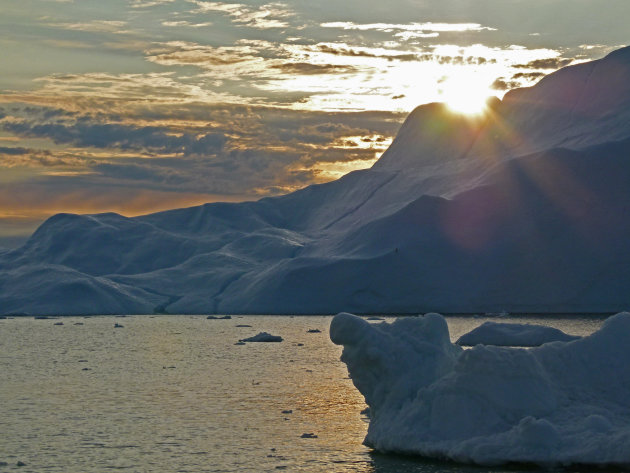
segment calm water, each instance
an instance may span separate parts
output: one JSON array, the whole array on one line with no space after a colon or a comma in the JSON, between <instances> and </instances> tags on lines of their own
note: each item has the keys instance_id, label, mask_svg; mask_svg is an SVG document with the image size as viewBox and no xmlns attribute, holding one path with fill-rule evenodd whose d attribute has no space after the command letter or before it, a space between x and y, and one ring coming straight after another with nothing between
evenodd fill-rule
<instances>
[{"instance_id":1,"label":"calm water","mask_svg":"<svg viewBox=\"0 0 630 473\"><path fill-rule=\"evenodd\" d=\"M359 413L366 405L347 377L346 366L339 361L341 349L331 343L327 335L331 317L282 317L260 316L234 317L230 320L211 320L198 316L135 316L131 317L70 317L42 320L23 318L0 320L0 471L96 472L118 470L137 472L261 472L282 470L304 472L487 472L520 471L513 469L485 469L414 459L376 455L361 444L368 425ZM576 335L587 335L601 325L602 318L547 318L545 323ZM485 321L485 318L449 317L453 340ZM251 343L235 346L236 341L262 331L283 336L283 343ZM538 323L542 319L510 317L510 321ZM305 433L314 433L318 438L300 438ZM319 329L322 333L306 333L311 329Z\"/></svg>"}]
</instances>

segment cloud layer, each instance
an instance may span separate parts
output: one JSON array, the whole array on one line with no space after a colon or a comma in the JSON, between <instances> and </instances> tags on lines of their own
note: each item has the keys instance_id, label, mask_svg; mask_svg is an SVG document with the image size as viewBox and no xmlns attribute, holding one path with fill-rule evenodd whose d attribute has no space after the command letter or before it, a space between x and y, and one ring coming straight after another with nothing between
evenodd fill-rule
<instances>
[{"instance_id":1,"label":"cloud layer","mask_svg":"<svg viewBox=\"0 0 630 473\"><path fill-rule=\"evenodd\" d=\"M498 0L482 0L474 11L455 8L455 0L365 4L363 0L308 2L301 0L282 2L218 2L202 0L111 0L106 10L70 1L8 0L0 8L0 23L5 33L0 41L6 66L0 81L0 218L33 218L61 210L93 212L111 210L132 214L212 200L235 200L276 194L336 178L351 170L370 166L386 148L407 113L421 103L448 99L466 83L471 92L501 95L509 88L531 85L556 68L602 55L617 46L625 31L624 13L630 14L629 3L611 0L606 10L589 1L566 9L567 18L579 15L600 19L608 28L598 30L598 43L589 39L597 35L586 29L578 42L567 21L548 22L557 7L541 1L528 2L527 14ZM30 196L21 203L11 197L11 191Z\"/></svg>"}]
</instances>

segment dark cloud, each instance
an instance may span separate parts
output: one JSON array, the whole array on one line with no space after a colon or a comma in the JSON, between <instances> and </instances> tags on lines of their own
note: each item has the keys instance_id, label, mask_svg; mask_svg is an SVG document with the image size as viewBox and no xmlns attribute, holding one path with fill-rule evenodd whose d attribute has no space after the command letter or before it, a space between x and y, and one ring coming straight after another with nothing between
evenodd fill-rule
<instances>
[{"instance_id":1,"label":"dark cloud","mask_svg":"<svg viewBox=\"0 0 630 473\"><path fill-rule=\"evenodd\" d=\"M120 193L159 193L164 209L169 196L186 194L222 196L221 200L259 197L286 192L314 183L324 182L334 178L334 163L365 162L368 167L378 151L383 151L385 144L397 131L406 114L395 112L329 112L283 109L265 106L217 105L198 103L180 107L155 105L134 111L134 115L123 117L124 123L107 123L107 113L67 117L39 109L26 111L22 107L0 125L19 138L47 138L61 144L71 144L72 148L36 150L15 144L0 162L2 167L29 166L43 168L38 177L32 177L37 184L32 204L34 208L48 208L47 198L58 203L60 209L114 208L129 213L145 206L147 212L157 208L147 199L134 200L133 207L118 201L98 201L93 188L108 195ZM71 204L78 198L87 198L93 207ZM159 126L140 126L133 123L159 123Z\"/></svg>"},{"instance_id":2,"label":"dark cloud","mask_svg":"<svg viewBox=\"0 0 630 473\"><path fill-rule=\"evenodd\" d=\"M490 86L492 89L501 91L514 89L515 88L521 87L521 83L517 81L507 80L504 78L497 78Z\"/></svg>"},{"instance_id":3,"label":"dark cloud","mask_svg":"<svg viewBox=\"0 0 630 473\"><path fill-rule=\"evenodd\" d=\"M57 144L70 144L82 147L109 148L115 148L123 150L144 150L166 154L177 153L188 155L215 153L221 150L228 139L222 133L210 133L201 135L183 134L175 134L173 130L169 130L162 127L146 126L141 127L111 123L93 123L87 118L82 118L73 122L57 122L40 124L29 120L3 123L1 129L19 136L28 137L48 138Z\"/></svg>"},{"instance_id":4,"label":"dark cloud","mask_svg":"<svg viewBox=\"0 0 630 473\"><path fill-rule=\"evenodd\" d=\"M525 64L521 64L512 66L516 68L537 69L558 69L562 67L566 66L573 62L573 59L567 58L550 58L546 59L537 59Z\"/></svg>"},{"instance_id":5,"label":"dark cloud","mask_svg":"<svg viewBox=\"0 0 630 473\"><path fill-rule=\"evenodd\" d=\"M545 76L547 74L540 72L529 72L527 73L518 73L512 76L513 81L514 80L518 80L523 79L529 81L533 81L541 78Z\"/></svg>"},{"instance_id":6,"label":"dark cloud","mask_svg":"<svg viewBox=\"0 0 630 473\"><path fill-rule=\"evenodd\" d=\"M42 167L46 168L59 167L79 167L84 166L89 160L81 158L70 156L65 153L61 153L55 154L48 150L37 149L21 147L0 147L0 168L25 167Z\"/></svg>"},{"instance_id":7,"label":"dark cloud","mask_svg":"<svg viewBox=\"0 0 630 473\"><path fill-rule=\"evenodd\" d=\"M440 56L422 55L428 59L424 60L434 59L440 64L467 65L474 65L493 64L497 62L496 59L488 59L484 57L472 56Z\"/></svg>"},{"instance_id":8,"label":"dark cloud","mask_svg":"<svg viewBox=\"0 0 630 473\"><path fill-rule=\"evenodd\" d=\"M26 148L20 147L0 147L0 154L4 155L15 156L19 156L26 155L32 152L33 151Z\"/></svg>"},{"instance_id":9,"label":"dark cloud","mask_svg":"<svg viewBox=\"0 0 630 473\"><path fill-rule=\"evenodd\" d=\"M531 83L538 80L547 74L540 72L524 72L522 73L516 73L509 79L502 77L496 79L491 86L492 89L501 91L510 90L515 88L522 87Z\"/></svg>"},{"instance_id":10,"label":"dark cloud","mask_svg":"<svg viewBox=\"0 0 630 473\"><path fill-rule=\"evenodd\" d=\"M285 73L304 75L332 74L337 73L348 73L357 72L357 67L340 65L316 64L302 62L299 63L288 63L273 65L272 68L279 70Z\"/></svg>"},{"instance_id":11,"label":"dark cloud","mask_svg":"<svg viewBox=\"0 0 630 473\"><path fill-rule=\"evenodd\" d=\"M420 55L411 53L403 54L393 54L389 55L377 54L366 51L351 48L337 47L326 45L320 45L316 48L321 52L339 56L360 57L379 58L386 59L391 61L396 60L405 62L410 61L426 60L433 57L429 55Z\"/></svg>"}]
</instances>

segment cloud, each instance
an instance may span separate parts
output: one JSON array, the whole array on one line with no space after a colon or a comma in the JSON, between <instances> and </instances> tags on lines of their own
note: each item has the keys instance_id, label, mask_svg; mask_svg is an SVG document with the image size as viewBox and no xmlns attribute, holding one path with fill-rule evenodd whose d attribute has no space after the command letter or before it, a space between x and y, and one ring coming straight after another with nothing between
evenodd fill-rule
<instances>
[{"instance_id":1,"label":"cloud","mask_svg":"<svg viewBox=\"0 0 630 473\"><path fill-rule=\"evenodd\" d=\"M225 66L255 59L255 52L250 46L220 47L215 47L194 43L179 41L173 41L156 45L145 51L147 60L161 65L170 66L176 65L180 66L187 65L191 65L211 69L216 66Z\"/></svg>"},{"instance_id":2,"label":"cloud","mask_svg":"<svg viewBox=\"0 0 630 473\"><path fill-rule=\"evenodd\" d=\"M381 58L390 61L394 60L403 61L417 61L430 59L434 56L428 55L420 55L413 53L401 53L394 51L375 50L374 48L367 48L357 47L351 48L344 44L343 45L329 44L319 44L315 46L315 49L323 53L339 56L377 58Z\"/></svg>"},{"instance_id":3,"label":"cloud","mask_svg":"<svg viewBox=\"0 0 630 473\"><path fill-rule=\"evenodd\" d=\"M107 116L67 114L56 108L49 109L32 106L17 108L0 123L4 131L28 142L35 138L44 146L43 138L64 146L34 149L19 145L2 148L0 167L9 183L8 170L29 167L37 171L29 181L38 182L45 178L48 187L92 189L99 188L115 192L119 189L143 189L154 192L168 192L257 197L293 190L312 183L324 182L354 169L370 166L388 145L404 117L403 113L382 112L330 113L237 105L211 105L196 103L185 107L151 106L135 111L133 116L112 116L118 122L107 122ZM162 124L158 126L142 126L138 124L149 121Z\"/></svg>"},{"instance_id":4,"label":"cloud","mask_svg":"<svg viewBox=\"0 0 630 473\"><path fill-rule=\"evenodd\" d=\"M41 124L25 121L10 121L2 124L2 130L24 137L48 138L57 144L69 144L82 147L109 148L115 148L123 150L143 150L168 154L198 155L203 154L212 154L221 150L228 139L222 133L210 133L195 135L183 133L178 135L163 127L149 126L140 127L113 123L92 123L87 119L83 118L70 123L49 123Z\"/></svg>"},{"instance_id":5,"label":"cloud","mask_svg":"<svg viewBox=\"0 0 630 473\"><path fill-rule=\"evenodd\" d=\"M175 2L177 0L130 0L130 6L137 9L148 8L158 6Z\"/></svg>"},{"instance_id":6,"label":"cloud","mask_svg":"<svg viewBox=\"0 0 630 473\"><path fill-rule=\"evenodd\" d=\"M517 80L535 81L545 76L546 74L542 72L528 72L526 73L517 73L512 76L512 79Z\"/></svg>"},{"instance_id":7,"label":"cloud","mask_svg":"<svg viewBox=\"0 0 630 473\"><path fill-rule=\"evenodd\" d=\"M546 73L533 71L535 72L522 72L514 74L509 80L503 77L498 78L492 83L491 88L500 91L505 91L521 87L532 85L547 74Z\"/></svg>"},{"instance_id":8,"label":"cloud","mask_svg":"<svg viewBox=\"0 0 630 473\"><path fill-rule=\"evenodd\" d=\"M198 7L197 12L217 12L225 14L232 18L232 22L238 25L259 29L287 28L289 24L286 20L296 15L286 4L280 3L269 3L256 7L239 3L213 2L198 0L193 1Z\"/></svg>"},{"instance_id":9,"label":"cloud","mask_svg":"<svg viewBox=\"0 0 630 473\"><path fill-rule=\"evenodd\" d=\"M521 83L517 81L510 81L503 78L497 78L490 86L491 89L499 91L505 91L520 87Z\"/></svg>"},{"instance_id":10,"label":"cloud","mask_svg":"<svg viewBox=\"0 0 630 473\"><path fill-rule=\"evenodd\" d=\"M0 155L16 156L20 156L29 154L29 153L33 151L28 149L27 148L17 147L4 147L0 146Z\"/></svg>"},{"instance_id":11,"label":"cloud","mask_svg":"<svg viewBox=\"0 0 630 473\"><path fill-rule=\"evenodd\" d=\"M529 62L525 64L517 64L512 67L518 68L529 69L558 69L566 66L572 63L574 59L568 58L551 57L553 58L537 59Z\"/></svg>"},{"instance_id":12,"label":"cloud","mask_svg":"<svg viewBox=\"0 0 630 473\"><path fill-rule=\"evenodd\" d=\"M342 73L349 73L356 72L358 68L345 65L315 64L303 62L298 62L296 63L289 63L275 64L271 66L272 69L276 69L284 73L307 75L331 74Z\"/></svg>"},{"instance_id":13,"label":"cloud","mask_svg":"<svg viewBox=\"0 0 630 473\"><path fill-rule=\"evenodd\" d=\"M163 21L162 24L163 26L172 27L182 27L197 28L206 27L214 24L211 22L194 23L184 20L180 20L178 21Z\"/></svg>"},{"instance_id":14,"label":"cloud","mask_svg":"<svg viewBox=\"0 0 630 473\"><path fill-rule=\"evenodd\" d=\"M66 30L77 31L83 31L93 33L118 33L123 31L121 29L128 25L127 21L111 20L93 20L88 22L62 23L49 23L48 26L50 26Z\"/></svg>"},{"instance_id":15,"label":"cloud","mask_svg":"<svg viewBox=\"0 0 630 473\"><path fill-rule=\"evenodd\" d=\"M431 22L419 23L396 24L388 23L377 23L359 24L352 22L326 22L319 26L326 28L336 28L346 30L373 31L392 33L394 37L404 40L423 38L434 38L445 32L455 32L459 33L466 32L496 31L496 28L487 27L477 23L435 23Z\"/></svg>"},{"instance_id":16,"label":"cloud","mask_svg":"<svg viewBox=\"0 0 630 473\"><path fill-rule=\"evenodd\" d=\"M0 95L0 103L24 103L64 110L68 113L98 113L105 110L109 116L115 113L125 114L135 108L151 104L150 108L166 103L171 107L185 103L198 102L210 103L243 102L244 98L223 92L200 86L199 82L209 85L207 79L201 78L197 81L180 81L173 71L156 73L134 74L92 73L78 74L60 73L40 78L35 81L41 88L26 92L16 91Z\"/></svg>"}]
</instances>

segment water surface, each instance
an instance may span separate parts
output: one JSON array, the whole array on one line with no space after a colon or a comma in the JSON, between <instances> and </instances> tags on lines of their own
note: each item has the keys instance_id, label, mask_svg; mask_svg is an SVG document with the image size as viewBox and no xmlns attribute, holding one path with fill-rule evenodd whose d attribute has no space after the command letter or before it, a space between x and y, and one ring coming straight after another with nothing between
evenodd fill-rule
<instances>
[{"instance_id":1,"label":"water surface","mask_svg":"<svg viewBox=\"0 0 630 473\"><path fill-rule=\"evenodd\" d=\"M493 472L520 471L513 468L486 469L418 459L374 454L362 444L368 422L360 413L366 406L348 377L345 365L339 361L341 348L332 344L327 335L331 317L244 316L225 320L208 320L201 316L68 317L38 320L29 317L0 320L0 397L2 401L1 420L0 471L98 472L116 470L139 472L262 472L282 470L304 472ZM572 334L587 335L600 325L603 318L536 318L509 318L509 322L543 322ZM448 317L453 340L480 324L487 318ZM285 339L280 343L234 343L264 330ZM312 433L317 438L301 438Z\"/></svg>"}]
</instances>

